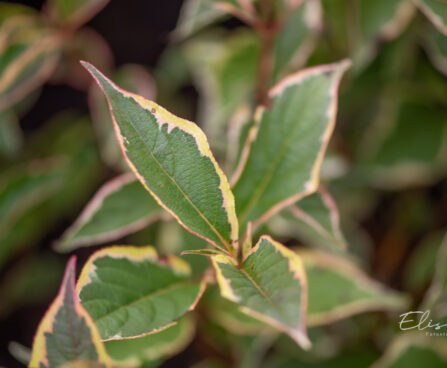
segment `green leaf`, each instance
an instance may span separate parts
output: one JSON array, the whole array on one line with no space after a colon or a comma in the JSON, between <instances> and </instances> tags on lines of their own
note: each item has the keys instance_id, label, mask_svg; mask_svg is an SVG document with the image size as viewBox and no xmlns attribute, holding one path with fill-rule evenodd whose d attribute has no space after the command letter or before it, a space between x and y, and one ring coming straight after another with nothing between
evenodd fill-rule
<instances>
[{"instance_id":1,"label":"green leaf","mask_svg":"<svg viewBox=\"0 0 447 368\"><path fill-rule=\"evenodd\" d=\"M298 7L290 14L288 14L284 25L275 42L273 54L274 59L273 74L273 82L286 75L287 71L292 71L296 70L305 63L315 46L317 32L322 28L322 17L321 6L318 0L308 0Z\"/></svg>"},{"instance_id":2,"label":"green leaf","mask_svg":"<svg viewBox=\"0 0 447 368\"><path fill-rule=\"evenodd\" d=\"M56 66L58 61L62 38L50 28L46 26L33 14L8 17L0 26L0 31L3 38L0 47L0 111L10 107L17 103L28 94L42 85L50 77Z\"/></svg>"},{"instance_id":3,"label":"green leaf","mask_svg":"<svg viewBox=\"0 0 447 368\"><path fill-rule=\"evenodd\" d=\"M10 174L3 173L0 182L0 196L6 195L9 200L17 201L13 209L10 202L5 207L10 213L0 224L0 266L11 256L37 244L48 232L59 226L61 220L81 209L79 206L87 201L99 184L98 178L101 173L101 168L96 148L91 123L86 119L70 114L64 114L55 118L27 140L25 156L32 159L28 163L15 166ZM28 192L29 187L21 184L15 188L14 180L21 181L20 177L32 176L45 172L54 176L54 181L48 181L46 185L41 183L41 194L34 195ZM4 185L8 182L9 189L3 193ZM18 197L15 193L20 190L24 190Z\"/></svg>"},{"instance_id":4,"label":"green leaf","mask_svg":"<svg viewBox=\"0 0 447 368\"><path fill-rule=\"evenodd\" d=\"M198 126L193 123L175 116L155 103L120 89L88 63L83 63L87 70L92 74L107 96L118 139L128 163L142 183L161 205L175 217L181 225L224 251L233 252L237 246L238 224L235 212L234 199L227 180L212 154L205 136Z\"/></svg>"},{"instance_id":5,"label":"green leaf","mask_svg":"<svg viewBox=\"0 0 447 368\"><path fill-rule=\"evenodd\" d=\"M357 314L369 311L382 310L404 310L408 305L408 299L404 295L388 289L370 278L359 268L353 263L347 259L318 251L302 250L297 253L303 260L307 274L309 290L307 324L313 326L327 324Z\"/></svg>"},{"instance_id":6,"label":"green leaf","mask_svg":"<svg viewBox=\"0 0 447 368\"><path fill-rule=\"evenodd\" d=\"M203 298L205 304L207 308L208 317L215 323L222 327L231 333L237 335L257 335L271 333L272 329L264 323L257 319L253 318L246 314L242 313L239 309L239 305L227 299L221 297L218 286L212 286L214 287L208 288Z\"/></svg>"},{"instance_id":7,"label":"green leaf","mask_svg":"<svg viewBox=\"0 0 447 368\"><path fill-rule=\"evenodd\" d=\"M440 261L438 253L445 231L429 232L416 246L416 248L411 252L408 260L406 263L403 275L404 287L406 290L410 290L415 293L425 290L432 280L434 275L437 271L437 267L433 268L433 265L436 265L438 259Z\"/></svg>"},{"instance_id":8,"label":"green leaf","mask_svg":"<svg viewBox=\"0 0 447 368\"><path fill-rule=\"evenodd\" d=\"M425 184L436 180L441 169L445 165L444 150L446 145L447 125L447 115L444 110L430 104L408 100L397 103L389 109L386 117L380 116L367 134L369 142L363 148L365 159L363 166L365 170L365 174L376 186L388 188L398 188L416 184ZM420 125L420 121L424 121L424 125Z\"/></svg>"},{"instance_id":9,"label":"green leaf","mask_svg":"<svg viewBox=\"0 0 447 368\"><path fill-rule=\"evenodd\" d=\"M413 13L414 6L412 6L411 2L404 0L375 0L374 2L366 1L359 1L360 13L359 25L360 25L363 42L370 42L375 40L373 38L382 37L388 40L396 37L408 23Z\"/></svg>"},{"instance_id":10,"label":"green leaf","mask_svg":"<svg viewBox=\"0 0 447 368\"><path fill-rule=\"evenodd\" d=\"M177 24L173 34L177 39L183 39L191 35L214 22L223 18L226 14L224 11L214 6L215 0L186 0L182 6Z\"/></svg>"},{"instance_id":11,"label":"green leaf","mask_svg":"<svg viewBox=\"0 0 447 368\"><path fill-rule=\"evenodd\" d=\"M87 22L92 18L103 8L108 4L109 0L47 0L45 9L47 17L53 22L65 27L76 28Z\"/></svg>"},{"instance_id":12,"label":"green leaf","mask_svg":"<svg viewBox=\"0 0 447 368\"><path fill-rule=\"evenodd\" d=\"M260 320L287 334L303 348L311 346L306 334L305 319L307 307L307 282L304 267L299 257L281 244L276 242L264 234L253 249L252 248L241 265L237 266L232 259L223 255L212 257L213 264L222 296L240 305L240 310L250 316Z\"/></svg>"},{"instance_id":13,"label":"green leaf","mask_svg":"<svg viewBox=\"0 0 447 368\"><path fill-rule=\"evenodd\" d=\"M23 145L23 135L17 118L12 111L0 111L0 158L4 157L9 158L13 158L19 152Z\"/></svg>"},{"instance_id":14,"label":"green leaf","mask_svg":"<svg viewBox=\"0 0 447 368\"><path fill-rule=\"evenodd\" d=\"M68 263L59 293L49 308L39 325L34 339L31 360L28 367L39 367L44 368L61 367L63 364L81 360L96 362L104 367L111 367L111 362L100 339L98 330L87 312L80 303L75 291L75 272L76 258L72 257Z\"/></svg>"},{"instance_id":15,"label":"green leaf","mask_svg":"<svg viewBox=\"0 0 447 368\"><path fill-rule=\"evenodd\" d=\"M36 160L24 165L19 165L10 172L3 172L0 182L0 241L2 245L0 248L0 268L10 256L19 251L19 246L21 242L15 242L14 238L22 236L26 231L26 227L16 228L16 224L18 224L42 204L49 200L63 186L62 161L47 159L49 160Z\"/></svg>"},{"instance_id":16,"label":"green leaf","mask_svg":"<svg viewBox=\"0 0 447 368\"><path fill-rule=\"evenodd\" d=\"M250 105L254 96L255 82L260 49L260 43L254 32L245 30L237 30L228 36L217 34L205 34L199 38L195 38L185 45L184 51L200 91L199 110L199 121L207 135L214 151L223 156L227 147L226 135L229 122L233 120L238 108L245 105Z\"/></svg>"},{"instance_id":17,"label":"green leaf","mask_svg":"<svg viewBox=\"0 0 447 368\"><path fill-rule=\"evenodd\" d=\"M439 31L447 35L447 4L442 0L413 0L414 2Z\"/></svg>"},{"instance_id":18,"label":"green leaf","mask_svg":"<svg viewBox=\"0 0 447 368\"><path fill-rule=\"evenodd\" d=\"M431 29L427 29L424 34L424 40L423 45L432 63L439 71L445 75L447 75L447 38L445 34L441 33L432 27Z\"/></svg>"},{"instance_id":19,"label":"green leaf","mask_svg":"<svg viewBox=\"0 0 447 368\"><path fill-rule=\"evenodd\" d=\"M106 164L120 171L128 169L115 135L112 118L111 118L108 106L107 101L102 92L92 83L89 93L90 110L100 145L100 149L102 157ZM133 64L125 64L113 72L113 79L121 86L128 91L138 94L149 100L154 100L156 93L156 88L155 83L150 74L141 65Z\"/></svg>"},{"instance_id":20,"label":"green leaf","mask_svg":"<svg viewBox=\"0 0 447 368\"><path fill-rule=\"evenodd\" d=\"M287 221L287 226L305 242L320 248L336 252L346 250L347 246L343 235L341 231L339 215L337 206L334 200L331 196L324 188L320 186L317 192L302 199L295 204L287 208L287 212L283 214L285 218L292 221Z\"/></svg>"},{"instance_id":21,"label":"green leaf","mask_svg":"<svg viewBox=\"0 0 447 368\"><path fill-rule=\"evenodd\" d=\"M53 254L44 254L34 258L27 258L16 263L5 273L0 283L0 299L2 302L0 305L0 319L4 319L19 308L28 307L45 304L57 291L60 278L62 278L64 269L64 265L58 257Z\"/></svg>"},{"instance_id":22,"label":"green leaf","mask_svg":"<svg viewBox=\"0 0 447 368\"><path fill-rule=\"evenodd\" d=\"M178 323L162 331L149 335L140 338L109 341L105 342L105 346L108 354L119 364L133 366L140 366L147 362L152 362L161 359L166 359L179 353L185 349L191 342L194 336L195 330L195 322L193 317L188 315L179 319Z\"/></svg>"},{"instance_id":23,"label":"green leaf","mask_svg":"<svg viewBox=\"0 0 447 368\"><path fill-rule=\"evenodd\" d=\"M447 299L447 236L444 235L444 237L441 242L437 253L435 267L435 271L433 279L431 284L425 295L422 305L424 309L432 309L439 304L444 303Z\"/></svg>"},{"instance_id":24,"label":"green leaf","mask_svg":"<svg viewBox=\"0 0 447 368\"><path fill-rule=\"evenodd\" d=\"M133 174L125 174L110 181L102 186L90 201L76 221L64 234L56 246L56 250L63 252L67 252L80 247L99 244L119 239L127 235L142 229L160 217L164 211L147 192L138 180L136 180Z\"/></svg>"},{"instance_id":25,"label":"green leaf","mask_svg":"<svg viewBox=\"0 0 447 368\"><path fill-rule=\"evenodd\" d=\"M244 225L249 221L253 221L255 227L279 210L316 191L319 183L319 172L326 148L335 124L337 105L337 90L343 73L349 65L348 60L343 62L306 69L286 78L271 90L270 95L273 99L271 109L258 110L257 123L253 128L255 138L251 143L247 157L242 160L236 175L234 189L239 221Z\"/></svg>"},{"instance_id":26,"label":"green leaf","mask_svg":"<svg viewBox=\"0 0 447 368\"><path fill-rule=\"evenodd\" d=\"M114 340L118 339L140 337L157 332L174 324L183 315L194 308L205 288L204 282L190 278L190 269L187 263L173 256L162 262L157 258L156 251L151 247L114 246L100 250L92 255L84 267L77 284L77 290L82 303L90 314L97 325L103 340Z\"/></svg>"},{"instance_id":27,"label":"green leaf","mask_svg":"<svg viewBox=\"0 0 447 368\"><path fill-rule=\"evenodd\" d=\"M445 339L440 337L427 337L424 333L420 331L412 333L407 331L401 334L390 344L382 357L370 367L373 368L418 368L422 367L439 368L444 368L447 364L447 343Z\"/></svg>"}]
</instances>

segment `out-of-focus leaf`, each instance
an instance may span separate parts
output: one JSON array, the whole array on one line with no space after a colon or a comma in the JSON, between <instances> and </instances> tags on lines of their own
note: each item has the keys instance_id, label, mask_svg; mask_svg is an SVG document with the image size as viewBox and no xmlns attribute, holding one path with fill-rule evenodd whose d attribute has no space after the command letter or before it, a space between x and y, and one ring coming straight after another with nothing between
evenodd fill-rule
<instances>
[{"instance_id":1,"label":"out-of-focus leaf","mask_svg":"<svg viewBox=\"0 0 447 368\"><path fill-rule=\"evenodd\" d=\"M34 245L67 214L79 210L81 205L98 185L98 177L100 173L99 158L96 149L91 124L88 120L69 114L65 114L57 117L28 140L24 157L30 158L31 172L42 170L53 171L58 179L58 187L43 200L43 196L39 196L39 203L22 211L25 207L19 205L20 216L7 216L6 221L8 225L3 225L4 221L0 224L0 244L0 263L4 263L8 258L22 251L26 247L30 247ZM45 166L37 165L33 166L33 162L44 162ZM5 180L10 176L4 174L1 181ZM19 172L19 165L12 172ZM26 202L26 196L20 199ZM18 186L12 193L17 189L24 187ZM51 187L47 186L47 190Z\"/></svg>"},{"instance_id":2,"label":"out-of-focus leaf","mask_svg":"<svg viewBox=\"0 0 447 368\"><path fill-rule=\"evenodd\" d=\"M253 318L239 310L239 305L225 298L221 297L217 286L208 289L204 296L204 302L207 308L208 317L212 319L213 322L221 326L233 334L240 335L258 335L263 333L272 332L272 330L269 326L257 319Z\"/></svg>"},{"instance_id":3,"label":"out-of-focus leaf","mask_svg":"<svg viewBox=\"0 0 447 368\"><path fill-rule=\"evenodd\" d=\"M111 340L140 337L163 330L176 323L179 318L190 310L194 309L204 290L205 286L203 282L191 278L189 265L179 258L172 256L162 262L158 258L154 248L148 247L115 246L103 249L93 254L84 266L77 284L77 290L83 305L90 314L98 327L103 340Z\"/></svg>"},{"instance_id":4,"label":"out-of-focus leaf","mask_svg":"<svg viewBox=\"0 0 447 368\"><path fill-rule=\"evenodd\" d=\"M404 285L408 290L421 292L428 285L429 285L436 271L436 269L432 266L436 264L438 255L438 251L444 235L443 231L442 232L429 233L418 245L416 249L411 254L404 270Z\"/></svg>"},{"instance_id":5,"label":"out-of-focus leaf","mask_svg":"<svg viewBox=\"0 0 447 368\"><path fill-rule=\"evenodd\" d=\"M106 98L97 87L93 84L89 91L89 105L95 128L100 144L100 148L103 160L110 166L121 171L127 169L121 150L113 129L113 124L108 107ZM135 64L125 64L115 71L113 75L114 80L123 88L131 92L137 93L147 99L151 100L155 100L156 91L155 84L150 74L142 66Z\"/></svg>"},{"instance_id":6,"label":"out-of-focus leaf","mask_svg":"<svg viewBox=\"0 0 447 368\"><path fill-rule=\"evenodd\" d=\"M30 368L39 367L60 367L66 363L81 360L96 362L101 366L108 367L112 366L110 359L107 355L105 348L100 339L99 333L94 323L88 313L82 306L75 292L75 270L76 260L73 256L68 263L62 283L58 294L46 313L39 325L34 339L31 360L29 364Z\"/></svg>"},{"instance_id":7,"label":"out-of-focus leaf","mask_svg":"<svg viewBox=\"0 0 447 368\"><path fill-rule=\"evenodd\" d=\"M224 17L226 13L221 9L214 6L215 0L188 0L183 3L176 28L173 33L174 37L182 39L189 36L210 24Z\"/></svg>"},{"instance_id":8,"label":"out-of-focus leaf","mask_svg":"<svg viewBox=\"0 0 447 368\"><path fill-rule=\"evenodd\" d=\"M447 123L447 115L442 109L419 102L404 101L388 110L388 115L373 126L367 135L371 145L365 147L364 151L365 161L365 173L376 186L391 188L398 188L418 184L427 184L437 179L446 163L444 152L446 145Z\"/></svg>"},{"instance_id":9,"label":"out-of-focus leaf","mask_svg":"<svg viewBox=\"0 0 447 368\"><path fill-rule=\"evenodd\" d=\"M336 356L328 359L322 359L321 354L316 361L309 361L309 359L296 357L289 357L278 354L269 359L269 360L262 368L342 368L346 368L369 367L377 358L377 353L371 349L364 349L354 349L342 352Z\"/></svg>"},{"instance_id":10,"label":"out-of-focus leaf","mask_svg":"<svg viewBox=\"0 0 447 368\"><path fill-rule=\"evenodd\" d=\"M388 347L383 356L370 367L373 368L417 368L421 367L442 368L447 365L447 342L444 338L436 337L428 337L421 331L412 333L407 331L405 333L401 333Z\"/></svg>"},{"instance_id":11,"label":"out-of-focus leaf","mask_svg":"<svg viewBox=\"0 0 447 368\"><path fill-rule=\"evenodd\" d=\"M23 137L21 129L19 125L16 117L12 111L2 111L0 114L0 157L5 157L10 159L17 155L22 147L23 143Z\"/></svg>"},{"instance_id":12,"label":"out-of-focus leaf","mask_svg":"<svg viewBox=\"0 0 447 368\"><path fill-rule=\"evenodd\" d=\"M5 20L0 26L0 32L2 35L2 41L0 44L0 111L12 106L41 85L48 79L55 68L57 63L63 38L52 29L42 24L38 18L32 15L20 15L5 19Z\"/></svg>"},{"instance_id":13,"label":"out-of-focus leaf","mask_svg":"<svg viewBox=\"0 0 447 368\"><path fill-rule=\"evenodd\" d=\"M255 138L251 144L246 159L242 158L241 163L235 177L236 183L233 189L236 197L238 217L243 230L247 221L253 221L255 227L283 208L316 191L319 183L320 166L335 124L338 87L343 73L349 65L348 60L343 62L306 69L286 78L271 90L270 95L273 100L272 107L261 111L253 128Z\"/></svg>"},{"instance_id":14,"label":"out-of-focus leaf","mask_svg":"<svg viewBox=\"0 0 447 368\"><path fill-rule=\"evenodd\" d=\"M239 30L234 32L228 37L210 34L205 37L194 39L185 45L185 53L197 81L201 98L199 102L199 116L198 120L206 133L211 145L216 153L224 155L227 147L225 138L229 120L239 106L246 104L251 104L254 93L255 79L260 48L259 41L253 31Z\"/></svg>"},{"instance_id":15,"label":"out-of-focus leaf","mask_svg":"<svg viewBox=\"0 0 447 368\"><path fill-rule=\"evenodd\" d=\"M45 11L48 18L52 23L66 27L72 28L76 28L87 22L97 14L100 10L106 6L109 0L47 0L45 6Z\"/></svg>"},{"instance_id":16,"label":"out-of-focus leaf","mask_svg":"<svg viewBox=\"0 0 447 368\"><path fill-rule=\"evenodd\" d=\"M346 243L340 227L339 215L336 203L329 193L324 188L320 186L317 192L302 199L295 204L287 208L286 213L283 214L287 219L293 219L287 222L288 226L301 237L303 241L324 249L339 252L346 249Z\"/></svg>"},{"instance_id":17,"label":"out-of-focus leaf","mask_svg":"<svg viewBox=\"0 0 447 368\"><path fill-rule=\"evenodd\" d=\"M447 36L433 28L431 29L427 29L424 34L425 37L423 45L427 53L433 64L439 71L445 75L447 75Z\"/></svg>"},{"instance_id":18,"label":"out-of-focus leaf","mask_svg":"<svg viewBox=\"0 0 447 368\"><path fill-rule=\"evenodd\" d=\"M436 256L436 260L434 276L431 284L425 296L422 306L427 310L435 308L440 306L436 304L443 304L447 303L447 236L445 236L440 244L439 249Z\"/></svg>"},{"instance_id":19,"label":"out-of-focus leaf","mask_svg":"<svg viewBox=\"0 0 447 368\"><path fill-rule=\"evenodd\" d=\"M219 254L218 250L207 248L207 242L204 240L187 231L176 223L175 221L164 221L159 225L157 238L155 244L157 244L157 248L162 255L166 255L173 254L179 256L184 260L190 264L194 276L201 276L210 265L208 257L211 255ZM205 257L197 257L197 255L205 255Z\"/></svg>"},{"instance_id":20,"label":"out-of-focus leaf","mask_svg":"<svg viewBox=\"0 0 447 368\"><path fill-rule=\"evenodd\" d=\"M15 238L14 231L26 231L26 229L19 230L15 228L15 225L25 218L28 214L55 194L63 186L62 167L63 162L56 160L38 160L22 167L17 167L9 174L4 173L0 183L0 240L2 244L0 248L0 266L13 254L18 251L10 237Z\"/></svg>"},{"instance_id":21,"label":"out-of-focus leaf","mask_svg":"<svg viewBox=\"0 0 447 368\"><path fill-rule=\"evenodd\" d=\"M294 71L305 64L315 45L317 33L322 29L322 14L320 0L307 0L300 6L295 9L291 14L287 14L286 21L276 40L275 39L274 52L273 82L286 75L288 71Z\"/></svg>"},{"instance_id":22,"label":"out-of-focus leaf","mask_svg":"<svg viewBox=\"0 0 447 368\"><path fill-rule=\"evenodd\" d=\"M439 31L447 35L447 5L445 1L441 0L413 0L414 2Z\"/></svg>"},{"instance_id":23,"label":"out-of-focus leaf","mask_svg":"<svg viewBox=\"0 0 447 368\"><path fill-rule=\"evenodd\" d=\"M307 274L309 290L307 324L311 326L326 324L363 312L379 310L403 310L408 304L408 299L402 294L386 288L370 278L352 262L344 258L317 251L305 250L299 250L298 253L303 260Z\"/></svg>"},{"instance_id":24,"label":"out-of-focus leaf","mask_svg":"<svg viewBox=\"0 0 447 368\"><path fill-rule=\"evenodd\" d=\"M110 181L102 186L90 201L76 221L63 235L56 247L57 251L66 252L81 247L99 244L119 239L124 236L140 230L159 218L164 211L147 192L138 180L136 180L133 174L125 174Z\"/></svg>"},{"instance_id":25,"label":"out-of-focus leaf","mask_svg":"<svg viewBox=\"0 0 447 368\"><path fill-rule=\"evenodd\" d=\"M14 3L0 2L0 27L7 21L11 18L17 16L30 16L28 15L35 16L38 12L34 9L25 5Z\"/></svg>"},{"instance_id":26,"label":"out-of-focus leaf","mask_svg":"<svg viewBox=\"0 0 447 368\"><path fill-rule=\"evenodd\" d=\"M85 90L91 85L91 78L82 67L79 63L79 60L88 60L97 65L103 70L108 71L112 70L114 57L111 49L103 37L93 29L85 27L76 32L70 39L70 41L64 44L63 53L60 61L56 70L51 77L51 83L60 84L66 84L74 88L81 90Z\"/></svg>"},{"instance_id":27,"label":"out-of-focus leaf","mask_svg":"<svg viewBox=\"0 0 447 368\"><path fill-rule=\"evenodd\" d=\"M377 46L379 41L391 41L401 34L406 28L414 13L414 7L411 1L403 0L378 0L372 1L356 0L351 3L345 2L339 2L323 1L323 5L325 17L325 25L330 36L331 40L331 48L328 52L333 52L333 48L343 55L349 54L353 60L353 71L359 73L373 60L379 50Z\"/></svg>"},{"instance_id":28,"label":"out-of-focus leaf","mask_svg":"<svg viewBox=\"0 0 447 368\"><path fill-rule=\"evenodd\" d=\"M306 330L307 282L303 264L298 256L281 244L276 242L268 236L263 236L249 253L241 265L237 266L232 259L224 255L214 256L212 260L220 290L222 296L239 305L241 311L270 325L282 332L286 333L303 348L309 348L310 344Z\"/></svg>"},{"instance_id":29,"label":"out-of-focus leaf","mask_svg":"<svg viewBox=\"0 0 447 368\"><path fill-rule=\"evenodd\" d=\"M0 318L6 317L16 308L30 305L46 300L57 291L58 283L63 274L63 265L56 257L48 255L43 255L32 259L27 259L17 264L6 273L0 284L0 299L2 302L0 305Z\"/></svg>"},{"instance_id":30,"label":"out-of-focus leaf","mask_svg":"<svg viewBox=\"0 0 447 368\"><path fill-rule=\"evenodd\" d=\"M30 360L31 356L31 349L25 346L14 341L11 341L8 345L8 350L11 355L18 361L24 365L27 366Z\"/></svg>"},{"instance_id":31,"label":"out-of-focus leaf","mask_svg":"<svg viewBox=\"0 0 447 368\"><path fill-rule=\"evenodd\" d=\"M146 188L166 210L172 214L183 227L208 241L225 252L234 252L237 246L238 236L238 222L235 211L234 199L228 181L213 156L205 136L198 126L191 122L177 117L155 103L120 89L91 65L85 62L86 67L106 94L113 117L118 140L129 165Z\"/></svg>"},{"instance_id":32,"label":"out-of-focus leaf","mask_svg":"<svg viewBox=\"0 0 447 368\"><path fill-rule=\"evenodd\" d=\"M188 315L179 319L178 323L159 332L142 337L133 339L124 339L104 342L107 352L117 363L127 367L139 367L145 363L167 358L177 354L184 350L190 343L194 337L195 329L195 322L192 316Z\"/></svg>"}]
</instances>

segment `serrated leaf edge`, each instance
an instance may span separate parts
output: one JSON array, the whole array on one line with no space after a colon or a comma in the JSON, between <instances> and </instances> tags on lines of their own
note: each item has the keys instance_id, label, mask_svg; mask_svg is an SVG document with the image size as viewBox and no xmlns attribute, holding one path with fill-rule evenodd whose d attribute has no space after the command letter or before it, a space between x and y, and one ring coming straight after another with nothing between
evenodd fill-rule
<instances>
[{"instance_id":1,"label":"serrated leaf edge","mask_svg":"<svg viewBox=\"0 0 447 368\"><path fill-rule=\"evenodd\" d=\"M106 96L108 101L110 113L113 121L116 134L122 151L127 163L137 177L160 205L164 208L187 230L213 244L218 248L223 249L213 241L189 229L179 218L176 213L167 207L147 186L144 179L133 164L127 157L124 142L125 138L121 135L119 126L116 121L113 114L108 96L105 92L101 83L95 73L97 73L113 88L120 93L127 97L133 98L141 107L152 114L155 118L160 127L166 124L168 125L168 134L172 129L177 128L192 136L195 140L198 148L202 155L210 159L220 180L219 188L222 194L222 206L226 211L231 229L230 235L233 245L237 252L237 245L239 229L238 220L236 214L234 197L229 184L228 180L212 154L209 144L205 135L201 129L194 123L176 116L157 104L138 95L126 91L122 89L96 69L94 66L82 60L81 63L93 77ZM198 213L216 234L223 244L232 247L222 237L222 236L201 212L197 209ZM196 206L190 201L193 207Z\"/></svg>"},{"instance_id":2,"label":"serrated leaf edge","mask_svg":"<svg viewBox=\"0 0 447 368\"><path fill-rule=\"evenodd\" d=\"M152 214L138 221L116 230L105 233L78 239L72 242L70 238L80 230L93 216L102 206L105 198L121 189L125 185L137 180L134 175L130 173L126 173L113 179L105 184L97 191L70 228L65 231L60 240L56 242L55 249L62 252L72 250L78 247L101 244L113 240L118 239L132 233L140 230L152 223L163 217L161 213Z\"/></svg>"},{"instance_id":3,"label":"serrated leaf edge","mask_svg":"<svg viewBox=\"0 0 447 368\"><path fill-rule=\"evenodd\" d=\"M93 320L82 305L75 291L75 277L76 257L72 256L68 262L60 289L56 297L48 309L40 323L34 338L31 359L29 365L30 368L34 368L39 366L41 362L48 364L46 353L45 333L52 332L52 324L58 311L63 304L64 295L67 287L71 288L74 295L75 310L85 321L90 330L92 337L92 342L95 346L98 358L107 367L112 367L112 362L106 352L104 345L102 344L99 332Z\"/></svg>"}]
</instances>

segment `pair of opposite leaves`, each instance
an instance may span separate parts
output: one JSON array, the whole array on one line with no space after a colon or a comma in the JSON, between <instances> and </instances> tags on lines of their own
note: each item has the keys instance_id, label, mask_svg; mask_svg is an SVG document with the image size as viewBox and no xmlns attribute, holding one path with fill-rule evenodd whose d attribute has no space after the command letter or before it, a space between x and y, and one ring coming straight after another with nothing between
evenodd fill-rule
<instances>
[{"instance_id":1,"label":"pair of opposite leaves","mask_svg":"<svg viewBox=\"0 0 447 368\"><path fill-rule=\"evenodd\" d=\"M242 264L236 262L239 233L238 216L244 228L249 220L260 221L287 205L316 190L320 165L335 121L337 87L348 62L343 62L302 71L286 79L272 90L273 107L263 112L253 128L243 158L239 177L234 188L240 209L237 217L234 197L228 181L212 155L204 133L193 123L176 117L154 103L120 89L89 64L83 64L95 78L108 99L116 133L126 159L136 175L154 198L188 230L205 239L219 250L210 252L223 296L241 305L244 311L287 333L304 347L309 345L305 329L304 317L307 305L307 285L303 265L297 255L267 236L262 237L255 247L244 251ZM299 137L300 145L292 145ZM296 124L298 115L301 123ZM282 122L275 125L271 121ZM258 185L253 191L253 183Z\"/></svg>"}]
</instances>

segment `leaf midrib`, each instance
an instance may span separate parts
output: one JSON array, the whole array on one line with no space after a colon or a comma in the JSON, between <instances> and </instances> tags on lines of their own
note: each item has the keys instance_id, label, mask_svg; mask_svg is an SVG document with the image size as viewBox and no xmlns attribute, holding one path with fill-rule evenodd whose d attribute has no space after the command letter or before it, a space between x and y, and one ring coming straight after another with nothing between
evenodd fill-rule
<instances>
[{"instance_id":1,"label":"leaf midrib","mask_svg":"<svg viewBox=\"0 0 447 368\"><path fill-rule=\"evenodd\" d=\"M142 140L145 146L153 159L158 165L163 173L172 181L183 196L189 202L191 206L199 215L217 236L224 246L229 250L230 248L229 244L226 242L222 236L217 230L209 221L206 217L197 207L192 201L188 195L184 192L177 182L165 169L155 156L140 131L136 128L131 121L130 124L134 130ZM162 130L162 126L160 123L159 129ZM222 248L219 246L213 242L218 248ZM177 125L176 128L181 129L177 127ZM158 122L155 123L158 124Z\"/></svg>"},{"instance_id":2,"label":"leaf midrib","mask_svg":"<svg viewBox=\"0 0 447 368\"><path fill-rule=\"evenodd\" d=\"M261 286L257 284L257 283L254 279L245 269L241 268L239 269L241 273L253 284L258 291L277 311L283 321L278 321L282 324L284 323L282 322L287 320L286 316L284 315L279 305L272 299L270 297L267 293L267 292L263 290Z\"/></svg>"},{"instance_id":3,"label":"leaf midrib","mask_svg":"<svg viewBox=\"0 0 447 368\"><path fill-rule=\"evenodd\" d=\"M261 181L261 183L253 193L253 195L239 216L241 222L244 222L246 217L250 212L258 201L261 196L265 191L265 190L270 183L274 173L282 160L285 153L288 148L297 128L301 124L294 124L291 130L293 134L286 135L286 139L284 141L283 147L276 156L266 173L266 174ZM321 145L318 151L318 153L321 149Z\"/></svg>"},{"instance_id":4,"label":"leaf midrib","mask_svg":"<svg viewBox=\"0 0 447 368\"><path fill-rule=\"evenodd\" d=\"M131 306L141 302L147 299L151 299L158 296L162 295L182 286L192 285L196 284L192 281L189 280L185 281L179 282L172 284L165 288L156 290L156 291L149 294L141 297L135 300L130 303L123 305L104 315L96 319L95 320L96 324L99 321L109 317L119 311L130 307ZM89 303L98 299L91 299L83 303Z\"/></svg>"}]
</instances>

